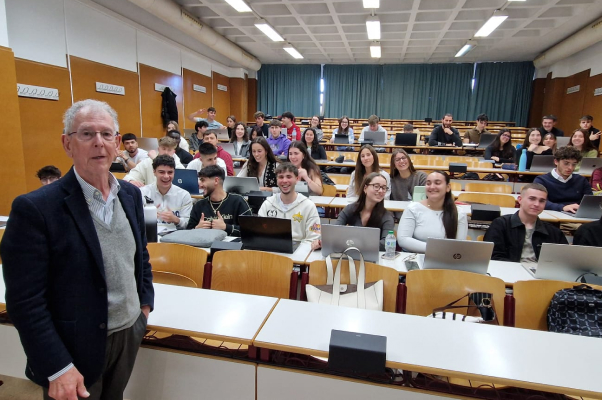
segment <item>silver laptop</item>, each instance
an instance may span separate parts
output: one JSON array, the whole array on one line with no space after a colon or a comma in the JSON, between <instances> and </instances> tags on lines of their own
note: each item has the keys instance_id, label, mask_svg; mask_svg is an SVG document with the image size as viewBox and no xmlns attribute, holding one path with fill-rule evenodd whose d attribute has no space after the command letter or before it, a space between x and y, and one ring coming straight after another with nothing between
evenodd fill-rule
<instances>
[{"instance_id":1,"label":"silver laptop","mask_svg":"<svg viewBox=\"0 0 602 400\"><path fill-rule=\"evenodd\" d=\"M549 172L555 168L554 159L554 155L537 155L537 154L533 156L531 167L528 171L533 172Z\"/></svg>"},{"instance_id":2,"label":"silver laptop","mask_svg":"<svg viewBox=\"0 0 602 400\"><path fill-rule=\"evenodd\" d=\"M233 157L236 157L234 143L220 143L220 146Z\"/></svg>"},{"instance_id":3,"label":"silver laptop","mask_svg":"<svg viewBox=\"0 0 602 400\"><path fill-rule=\"evenodd\" d=\"M304 181L299 181L301 182L297 182L295 186L295 190L297 193L301 193L305 195L306 197L309 193L309 190L308 183Z\"/></svg>"},{"instance_id":4,"label":"silver laptop","mask_svg":"<svg viewBox=\"0 0 602 400\"><path fill-rule=\"evenodd\" d=\"M158 150L158 139L156 138L145 138L141 137L136 139L139 147L140 148L147 151L154 150Z\"/></svg>"},{"instance_id":5,"label":"silver laptop","mask_svg":"<svg viewBox=\"0 0 602 400\"><path fill-rule=\"evenodd\" d=\"M573 282L584 273L593 272L602 277L602 248L596 247L543 243L541 249L534 278L541 279L547 279Z\"/></svg>"},{"instance_id":6,"label":"silver laptop","mask_svg":"<svg viewBox=\"0 0 602 400\"><path fill-rule=\"evenodd\" d=\"M323 224L321 227L322 247L322 255L325 257L333 253L340 253L349 247L357 247L361 252L365 261L377 263L379 259L380 229L376 228L349 226ZM359 255L351 251L350 256L359 261Z\"/></svg>"},{"instance_id":7,"label":"silver laptop","mask_svg":"<svg viewBox=\"0 0 602 400\"><path fill-rule=\"evenodd\" d=\"M486 274L493 250L494 246L492 242L428 238L424 260L423 269L448 269L457 270L482 274Z\"/></svg>"},{"instance_id":8,"label":"silver laptop","mask_svg":"<svg viewBox=\"0 0 602 400\"><path fill-rule=\"evenodd\" d=\"M598 158L583 158L578 173L582 175L592 175L594 170L598 168L602 167L602 159Z\"/></svg>"},{"instance_id":9,"label":"silver laptop","mask_svg":"<svg viewBox=\"0 0 602 400\"><path fill-rule=\"evenodd\" d=\"M384 133L379 131L371 131L367 130L369 131L364 132L364 141L372 141L374 145L385 145L387 142L387 134L385 131Z\"/></svg>"},{"instance_id":10,"label":"silver laptop","mask_svg":"<svg viewBox=\"0 0 602 400\"><path fill-rule=\"evenodd\" d=\"M208 129L207 132L211 132L215 133L216 137L217 137L218 141L225 142L229 141L230 139L228 135L227 127L221 127L223 128L213 129Z\"/></svg>"},{"instance_id":11,"label":"silver laptop","mask_svg":"<svg viewBox=\"0 0 602 400\"><path fill-rule=\"evenodd\" d=\"M568 145L570 140L570 136L568 137L558 137L556 138L557 148L563 147Z\"/></svg>"},{"instance_id":12,"label":"silver laptop","mask_svg":"<svg viewBox=\"0 0 602 400\"><path fill-rule=\"evenodd\" d=\"M572 216L576 218L593 219L600 219L602 216L602 196L584 195L578 209L576 213L573 213L562 211L565 214Z\"/></svg>"},{"instance_id":13,"label":"silver laptop","mask_svg":"<svg viewBox=\"0 0 602 400\"><path fill-rule=\"evenodd\" d=\"M243 195L248 193L253 192L259 191L259 185L258 181L256 177L239 177L227 176L224 181L224 190L228 193L234 193Z\"/></svg>"}]
</instances>

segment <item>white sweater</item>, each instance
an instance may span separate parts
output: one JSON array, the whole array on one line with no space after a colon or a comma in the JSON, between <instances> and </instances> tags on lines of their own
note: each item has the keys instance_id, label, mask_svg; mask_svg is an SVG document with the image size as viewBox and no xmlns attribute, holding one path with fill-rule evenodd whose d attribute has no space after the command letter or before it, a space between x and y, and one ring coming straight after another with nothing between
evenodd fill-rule
<instances>
[{"instance_id":1,"label":"white sweater","mask_svg":"<svg viewBox=\"0 0 602 400\"><path fill-rule=\"evenodd\" d=\"M155 182L154 184L144 186L140 189L143 196L143 201L146 202L144 196L148 197L153 200L153 203L157 209L158 212L165 211L170 211L175 215L180 218L180 222L176 225L172 223L167 223L159 219L158 222L159 231L167 229L169 230L184 229L187 227L188 222L192 208L192 200L190 195L188 192L173 184L167 193L163 196L159 191Z\"/></svg>"},{"instance_id":2,"label":"white sweater","mask_svg":"<svg viewBox=\"0 0 602 400\"><path fill-rule=\"evenodd\" d=\"M152 165L154 160L150 158L146 158L136 165L124 178L125 181L136 181L141 182L145 185L148 185L156 183L156 178L154 174L153 166ZM176 169L184 169L184 167L180 161L179 157L174 154L173 157L175 161Z\"/></svg>"},{"instance_id":3,"label":"white sweater","mask_svg":"<svg viewBox=\"0 0 602 400\"><path fill-rule=\"evenodd\" d=\"M200 158L197 158L192 161L187 165L186 169L192 170L196 170L198 172L197 173L204 167ZM224 171L227 177L227 169L224 160L218 157L217 160L217 166L221 167Z\"/></svg>"},{"instance_id":4,"label":"white sweater","mask_svg":"<svg viewBox=\"0 0 602 400\"><path fill-rule=\"evenodd\" d=\"M356 199L360 196L358 192L357 194L354 186L355 176L355 170L351 174L349 183L346 195L346 197L352 199ZM385 200L389 200L391 193L391 184L390 175L386 171L382 170L379 173L384 176L388 188L385 195Z\"/></svg>"},{"instance_id":5,"label":"white sweater","mask_svg":"<svg viewBox=\"0 0 602 400\"><path fill-rule=\"evenodd\" d=\"M284 205L280 198L280 192L266 199L258 212L258 216L265 217L273 217L286 219L290 219L292 224L292 236L294 241L312 241L320 238L321 230L321 222L315 204L310 200L301 194L297 193L297 198L290 204Z\"/></svg>"},{"instance_id":6,"label":"white sweater","mask_svg":"<svg viewBox=\"0 0 602 400\"><path fill-rule=\"evenodd\" d=\"M397 236L398 243L405 251L419 253L425 253L426 249L426 242L429 237L436 238L446 238L445 231L442 220L443 211L434 211L419 202L412 202L404 211L398 225ZM467 217L464 213L458 212L458 225L456 235L456 239L461 240L466 240L468 230Z\"/></svg>"}]
</instances>

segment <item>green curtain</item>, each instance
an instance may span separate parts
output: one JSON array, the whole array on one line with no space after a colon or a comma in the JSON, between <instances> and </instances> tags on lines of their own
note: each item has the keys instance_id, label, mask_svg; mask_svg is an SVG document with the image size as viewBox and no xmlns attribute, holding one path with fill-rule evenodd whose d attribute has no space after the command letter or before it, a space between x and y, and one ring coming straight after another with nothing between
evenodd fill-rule
<instances>
[{"instance_id":1,"label":"green curtain","mask_svg":"<svg viewBox=\"0 0 602 400\"><path fill-rule=\"evenodd\" d=\"M320 108L319 96L320 96L321 65L313 65L263 64L257 75L257 98L258 110L276 116L288 111L299 117L309 117L319 114Z\"/></svg>"},{"instance_id":2,"label":"green curtain","mask_svg":"<svg viewBox=\"0 0 602 400\"><path fill-rule=\"evenodd\" d=\"M338 118L344 115L354 118L367 118L372 114L378 114L382 93L382 66L378 65L334 65L328 64L323 67L324 85L324 116L328 118Z\"/></svg>"},{"instance_id":3,"label":"green curtain","mask_svg":"<svg viewBox=\"0 0 602 400\"><path fill-rule=\"evenodd\" d=\"M486 113L491 121L514 121L519 126L527 126L528 116L532 93L532 83L534 76L535 68L532 62L522 62L478 63L476 68L474 92L471 101L471 119L475 119L478 114Z\"/></svg>"}]
</instances>

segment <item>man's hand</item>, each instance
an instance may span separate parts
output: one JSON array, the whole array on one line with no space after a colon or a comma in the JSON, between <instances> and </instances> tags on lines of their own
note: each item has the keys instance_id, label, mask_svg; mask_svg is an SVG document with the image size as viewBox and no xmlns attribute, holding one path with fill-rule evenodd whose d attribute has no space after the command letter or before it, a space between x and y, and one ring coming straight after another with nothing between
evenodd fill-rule
<instances>
[{"instance_id":1,"label":"man's hand","mask_svg":"<svg viewBox=\"0 0 602 400\"><path fill-rule=\"evenodd\" d=\"M321 240L319 239L315 239L317 240L312 241L311 246L311 250L313 251L321 248Z\"/></svg>"},{"instance_id":2,"label":"man's hand","mask_svg":"<svg viewBox=\"0 0 602 400\"><path fill-rule=\"evenodd\" d=\"M167 223L173 223L177 225L180 221L180 219L169 210L165 210L167 211L161 211L157 213L158 218Z\"/></svg>"},{"instance_id":3,"label":"man's hand","mask_svg":"<svg viewBox=\"0 0 602 400\"><path fill-rule=\"evenodd\" d=\"M226 230L226 224L222 217L220 212L218 210L217 215L217 219L214 219L211 223L211 228L216 229L222 230Z\"/></svg>"},{"instance_id":4,"label":"man's hand","mask_svg":"<svg viewBox=\"0 0 602 400\"><path fill-rule=\"evenodd\" d=\"M602 132L597 132L599 133L594 133L590 134L590 141L593 141L599 139L602 133Z\"/></svg>"},{"instance_id":5,"label":"man's hand","mask_svg":"<svg viewBox=\"0 0 602 400\"><path fill-rule=\"evenodd\" d=\"M563 211L572 213L576 213L579 207L579 205L577 204L570 204L563 207Z\"/></svg>"},{"instance_id":6,"label":"man's hand","mask_svg":"<svg viewBox=\"0 0 602 400\"><path fill-rule=\"evenodd\" d=\"M444 132L449 135L453 135L455 133L449 128L444 128Z\"/></svg>"},{"instance_id":7,"label":"man's hand","mask_svg":"<svg viewBox=\"0 0 602 400\"><path fill-rule=\"evenodd\" d=\"M142 312L145 316L148 321L148 319L150 311L150 306L146 305L147 306L142 306L141 309Z\"/></svg>"},{"instance_id":8,"label":"man's hand","mask_svg":"<svg viewBox=\"0 0 602 400\"><path fill-rule=\"evenodd\" d=\"M309 179L309 177L306 169L302 168L298 168L298 181L308 181Z\"/></svg>"},{"instance_id":9,"label":"man's hand","mask_svg":"<svg viewBox=\"0 0 602 400\"><path fill-rule=\"evenodd\" d=\"M144 183L143 183L139 181L138 181L133 180L128 182L135 186L139 188L143 187L144 185L145 187Z\"/></svg>"},{"instance_id":10,"label":"man's hand","mask_svg":"<svg viewBox=\"0 0 602 400\"><path fill-rule=\"evenodd\" d=\"M493 156L490 158L496 162L499 162L499 157L495 156Z\"/></svg>"},{"instance_id":11,"label":"man's hand","mask_svg":"<svg viewBox=\"0 0 602 400\"><path fill-rule=\"evenodd\" d=\"M85 386L83 377L74 366L55 380L50 382L48 394L51 398L58 400L77 400L79 395L79 397L86 398L90 396Z\"/></svg>"},{"instance_id":12,"label":"man's hand","mask_svg":"<svg viewBox=\"0 0 602 400\"><path fill-rule=\"evenodd\" d=\"M152 159L153 161L157 156L158 155L156 150L151 150L147 152L148 156L148 157Z\"/></svg>"},{"instance_id":13,"label":"man's hand","mask_svg":"<svg viewBox=\"0 0 602 400\"><path fill-rule=\"evenodd\" d=\"M198 224L195 228L196 229L211 229L211 221L205 221L204 214L203 212L202 214Z\"/></svg>"},{"instance_id":14,"label":"man's hand","mask_svg":"<svg viewBox=\"0 0 602 400\"><path fill-rule=\"evenodd\" d=\"M124 150L120 150L119 152L119 156L125 160L126 162L129 158L129 154L128 152Z\"/></svg>"}]
</instances>

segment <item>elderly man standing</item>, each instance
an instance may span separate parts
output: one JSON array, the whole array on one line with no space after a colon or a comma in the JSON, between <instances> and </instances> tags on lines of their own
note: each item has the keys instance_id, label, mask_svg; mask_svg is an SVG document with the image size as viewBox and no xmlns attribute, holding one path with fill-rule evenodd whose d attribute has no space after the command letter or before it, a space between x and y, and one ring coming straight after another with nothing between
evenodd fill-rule
<instances>
[{"instance_id":1,"label":"elderly man standing","mask_svg":"<svg viewBox=\"0 0 602 400\"><path fill-rule=\"evenodd\" d=\"M75 104L65 112L62 141L65 152L73 161L73 167L61 180L15 199L1 247L6 294L7 310L19 333L27 358L26 376L44 388L44 399L74 400L78 398L103 399L122 399L146 326L146 322L154 300L151 268L147 251L141 192L135 187L110 175L109 168L119 149L120 141L117 114L107 103L93 100L83 100Z\"/></svg>"}]
</instances>

